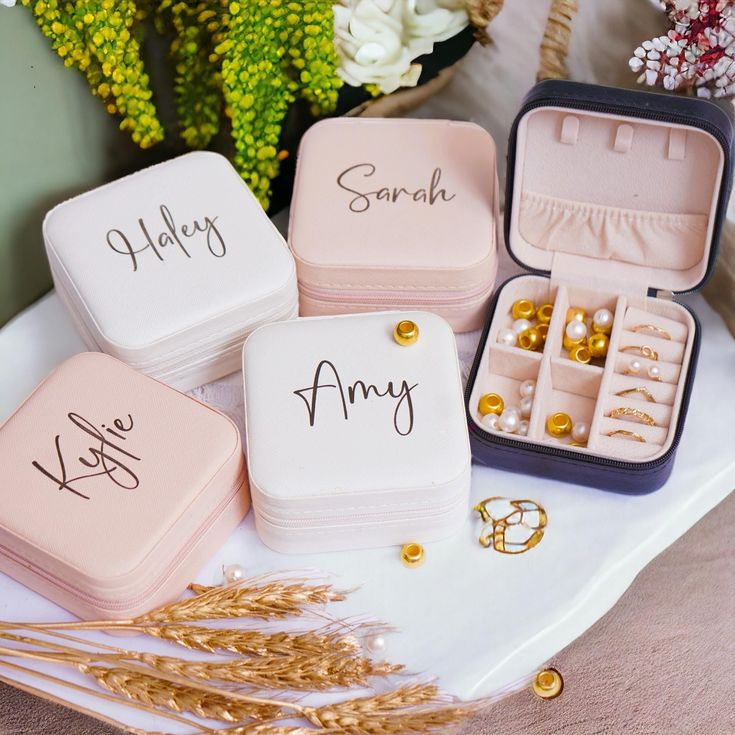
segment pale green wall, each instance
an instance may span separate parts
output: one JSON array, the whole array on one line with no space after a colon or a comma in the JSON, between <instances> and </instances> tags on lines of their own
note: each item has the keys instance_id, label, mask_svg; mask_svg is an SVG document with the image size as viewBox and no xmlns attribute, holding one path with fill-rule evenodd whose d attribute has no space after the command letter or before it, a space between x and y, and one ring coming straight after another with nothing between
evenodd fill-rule
<instances>
[{"instance_id":1,"label":"pale green wall","mask_svg":"<svg viewBox=\"0 0 735 735\"><path fill-rule=\"evenodd\" d=\"M35 24L27 8L18 6L11 8L0 7L0 325L47 290L51 284L42 243L41 224L45 212L55 204L104 180L116 169L129 167L139 154L96 98L92 96L82 75L77 71L65 68Z\"/></svg>"}]
</instances>

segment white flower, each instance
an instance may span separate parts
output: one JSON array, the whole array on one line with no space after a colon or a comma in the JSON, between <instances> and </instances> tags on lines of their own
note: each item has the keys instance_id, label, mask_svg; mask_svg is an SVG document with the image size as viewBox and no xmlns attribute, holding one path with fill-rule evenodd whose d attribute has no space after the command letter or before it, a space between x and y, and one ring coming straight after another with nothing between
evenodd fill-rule
<instances>
[{"instance_id":1,"label":"white flower","mask_svg":"<svg viewBox=\"0 0 735 735\"><path fill-rule=\"evenodd\" d=\"M391 93L400 87L415 86L421 73L421 65L412 63L417 57L432 51L434 43L449 38L457 33L469 23L468 16L460 0L340 0L340 4L334 5L335 27L335 44L341 62L337 73L349 85L376 84L383 93Z\"/></svg>"},{"instance_id":2,"label":"white flower","mask_svg":"<svg viewBox=\"0 0 735 735\"><path fill-rule=\"evenodd\" d=\"M16 0L0 0L0 5L7 7L12 7L16 4Z\"/></svg>"}]
</instances>

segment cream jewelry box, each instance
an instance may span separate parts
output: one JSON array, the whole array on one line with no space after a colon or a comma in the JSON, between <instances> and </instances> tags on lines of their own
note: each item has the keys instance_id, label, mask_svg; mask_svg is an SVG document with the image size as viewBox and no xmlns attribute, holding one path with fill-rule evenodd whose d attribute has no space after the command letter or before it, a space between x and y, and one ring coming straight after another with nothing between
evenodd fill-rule
<instances>
[{"instance_id":1,"label":"cream jewelry box","mask_svg":"<svg viewBox=\"0 0 735 735\"><path fill-rule=\"evenodd\" d=\"M511 131L505 226L508 252L532 274L515 277L501 286L492 305L467 387L467 410L475 459L488 465L624 492L648 492L661 486L671 472L691 396L701 332L695 315L674 296L698 289L711 272L731 185L732 121L722 109L707 101L567 82L543 82L530 91Z\"/></svg>"},{"instance_id":2,"label":"cream jewelry box","mask_svg":"<svg viewBox=\"0 0 735 735\"><path fill-rule=\"evenodd\" d=\"M295 265L284 241L237 173L223 156L206 152L196 152L153 166L58 205L47 215L43 229L47 253L57 292L67 308L88 348L113 355L139 370L184 391L237 370L245 335L264 323L290 318L298 312Z\"/></svg>"},{"instance_id":3,"label":"cream jewelry box","mask_svg":"<svg viewBox=\"0 0 735 735\"><path fill-rule=\"evenodd\" d=\"M480 328L494 287L497 268L498 194L495 144L487 132L473 123L439 120L356 118L336 118L318 122L305 134L299 149L290 222L289 243L297 262L301 316L327 315L395 309L433 311L446 319L456 332Z\"/></svg>"},{"instance_id":4,"label":"cream jewelry box","mask_svg":"<svg viewBox=\"0 0 735 735\"><path fill-rule=\"evenodd\" d=\"M226 416L102 353L82 353L60 364L0 427L0 461L6 474L0 486L0 570L81 617L96 619L129 619L176 598L247 513L250 503L246 469L238 430Z\"/></svg>"},{"instance_id":5,"label":"cream jewelry box","mask_svg":"<svg viewBox=\"0 0 735 735\"><path fill-rule=\"evenodd\" d=\"M306 318L261 327L246 340L243 353L247 451L257 531L263 541L274 550L290 553L349 549L436 540L458 531L470 511L468 501L470 482L470 451L462 400L462 389L454 335L446 321L428 312L386 312L356 315Z\"/></svg>"}]
</instances>

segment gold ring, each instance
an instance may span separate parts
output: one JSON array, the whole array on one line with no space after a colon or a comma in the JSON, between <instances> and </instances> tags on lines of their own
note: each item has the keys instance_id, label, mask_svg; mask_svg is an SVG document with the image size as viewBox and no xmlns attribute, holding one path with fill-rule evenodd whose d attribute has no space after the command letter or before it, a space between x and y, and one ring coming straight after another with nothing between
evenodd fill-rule
<instances>
[{"instance_id":1,"label":"gold ring","mask_svg":"<svg viewBox=\"0 0 735 735\"><path fill-rule=\"evenodd\" d=\"M617 392L615 395L618 396L627 396L636 393L643 395L648 402L656 403L656 401L652 394L644 387L636 387Z\"/></svg>"},{"instance_id":2,"label":"gold ring","mask_svg":"<svg viewBox=\"0 0 735 735\"><path fill-rule=\"evenodd\" d=\"M631 331L636 332L640 332L649 331L654 333L654 335L662 338L668 340L672 339L671 335L665 330L655 325L651 324L640 324L633 327Z\"/></svg>"},{"instance_id":3,"label":"gold ring","mask_svg":"<svg viewBox=\"0 0 735 735\"><path fill-rule=\"evenodd\" d=\"M613 418L618 418L622 416L633 417L650 426L656 426L655 420L648 414L638 409L626 407L620 407L612 410L608 413L608 417Z\"/></svg>"},{"instance_id":4,"label":"gold ring","mask_svg":"<svg viewBox=\"0 0 735 735\"><path fill-rule=\"evenodd\" d=\"M627 437L635 440L639 442L645 443L646 439L638 433L626 430L620 429L607 432L607 436L612 437L618 435Z\"/></svg>"},{"instance_id":5,"label":"gold ring","mask_svg":"<svg viewBox=\"0 0 735 735\"><path fill-rule=\"evenodd\" d=\"M648 359L657 360L659 359L658 352L647 345L630 345L619 348L619 352L623 352L636 351L641 356Z\"/></svg>"}]
</instances>

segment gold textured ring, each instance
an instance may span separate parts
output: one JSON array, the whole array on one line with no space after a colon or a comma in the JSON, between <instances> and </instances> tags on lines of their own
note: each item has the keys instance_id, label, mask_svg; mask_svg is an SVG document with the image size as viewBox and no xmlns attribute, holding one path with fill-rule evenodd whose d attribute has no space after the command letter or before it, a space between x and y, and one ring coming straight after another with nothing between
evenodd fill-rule
<instances>
[{"instance_id":1,"label":"gold textured ring","mask_svg":"<svg viewBox=\"0 0 735 735\"><path fill-rule=\"evenodd\" d=\"M672 338L670 334L665 330L658 326L653 324L640 324L633 327L632 330L634 332L653 332L655 336L657 336L667 340L671 340Z\"/></svg>"},{"instance_id":2,"label":"gold textured ring","mask_svg":"<svg viewBox=\"0 0 735 735\"><path fill-rule=\"evenodd\" d=\"M636 408L620 407L612 410L608 413L608 417L612 418L627 417L632 417L650 426L656 426L655 420L648 414Z\"/></svg>"},{"instance_id":3,"label":"gold textured ring","mask_svg":"<svg viewBox=\"0 0 735 735\"><path fill-rule=\"evenodd\" d=\"M655 399L648 389L644 387L637 387L618 391L615 395L620 397L631 395L636 393L644 396L647 401L650 402L656 403Z\"/></svg>"},{"instance_id":4,"label":"gold textured ring","mask_svg":"<svg viewBox=\"0 0 735 735\"><path fill-rule=\"evenodd\" d=\"M607 436L611 437L618 436L623 436L634 440L639 442L646 443L646 439L638 433L626 430L620 429L607 432Z\"/></svg>"},{"instance_id":5,"label":"gold textured ring","mask_svg":"<svg viewBox=\"0 0 735 735\"><path fill-rule=\"evenodd\" d=\"M659 359L659 353L647 345L630 345L619 348L619 352L628 352L635 351L641 356L648 359L657 360Z\"/></svg>"}]
</instances>

